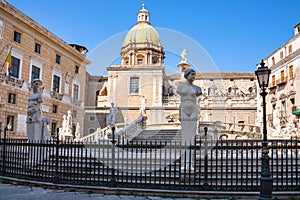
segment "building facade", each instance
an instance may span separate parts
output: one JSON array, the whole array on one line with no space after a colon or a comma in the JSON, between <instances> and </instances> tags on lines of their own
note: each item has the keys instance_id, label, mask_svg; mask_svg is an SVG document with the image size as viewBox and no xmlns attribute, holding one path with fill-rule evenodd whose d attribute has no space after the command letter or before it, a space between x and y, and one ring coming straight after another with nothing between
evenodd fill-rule
<instances>
[{"instance_id":1,"label":"building facade","mask_svg":"<svg viewBox=\"0 0 300 200\"><path fill-rule=\"evenodd\" d=\"M294 27L294 36L264 59L271 70L271 73L269 83L269 93L267 96L267 103L268 125L270 137L281 138L288 138L296 136L298 137L299 127L300 101L300 95L299 91L300 83L300 23Z\"/></svg>"},{"instance_id":2,"label":"building facade","mask_svg":"<svg viewBox=\"0 0 300 200\"><path fill-rule=\"evenodd\" d=\"M87 49L82 46L74 44L69 44L64 41L39 24L5 1L0 1L0 61L1 65L0 82L0 125L2 129L9 124L11 128L10 133L10 137L27 137L26 128L26 122L28 98L31 94L31 84L32 80L37 78L42 80L44 89L43 91L44 101L42 107L42 115L52 118L52 123L48 125L51 133L55 135L57 127L61 127L63 115L66 115L68 110L71 110L73 114L73 125L79 122L81 127L84 127L84 106L86 78L86 65L90 63L86 58ZM5 60L10 53L12 66L9 72L6 71Z\"/></svg>"}]
</instances>

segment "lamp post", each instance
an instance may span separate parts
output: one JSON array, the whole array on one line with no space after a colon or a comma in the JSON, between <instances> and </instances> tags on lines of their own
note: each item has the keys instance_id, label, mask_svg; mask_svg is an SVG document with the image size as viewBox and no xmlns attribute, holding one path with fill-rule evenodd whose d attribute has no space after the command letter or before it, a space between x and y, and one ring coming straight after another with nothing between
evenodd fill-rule
<instances>
[{"instance_id":1,"label":"lamp post","mask_svg":"<svg viewBox=\"0 0 300 200\"><path fill-rule=\"evenodd\" d=\"M260 87L262 91L260 94L262 96L263 104L263 135L262 146L261 167L260 188L260 199L263 200L268 199L272 199L272 192L273 180L271 176L270 169L270 163L269 165L270 159L269 155L268 142L267 136L266 117L266 96L268 93L267 94L266 90L268 86L269 78L271 71L265 64L263 60L262 60L260 64L260 66L255 72L256 75L258 80L259 86Z\"/></svg>"}]
</instances>

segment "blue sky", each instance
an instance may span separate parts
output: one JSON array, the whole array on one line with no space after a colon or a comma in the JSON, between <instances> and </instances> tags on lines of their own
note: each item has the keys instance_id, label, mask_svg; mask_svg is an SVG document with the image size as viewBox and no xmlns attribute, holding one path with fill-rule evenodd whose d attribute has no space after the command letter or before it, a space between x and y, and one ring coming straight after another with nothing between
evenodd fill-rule
<instances>
[{"instance_id":1,"label":"blue sky","mask_svg":"<svg viewBox=\"0 0 300 200\"><path fill-rule=\"evenodd\" d=\"M144 1L146 9L151 13L151 23L153 27L165 28L180 32L191 38L201 45L210 56L220 71L229 72L253 72L256 68L255 66L258 62L293 37L293 27L300 22L300 0L185 0L113 0L50 0L7 0L12 5L26 14L34 20L64 40L68 43L76 43L85 46L89 49L88 58L91 51L104 41L113 36L122 32L127 31L135 25L137 12L141 9L141 5ZM167 56L165 61L166 65L174 65L175 61Z\"/></svg>"}]
</instances>

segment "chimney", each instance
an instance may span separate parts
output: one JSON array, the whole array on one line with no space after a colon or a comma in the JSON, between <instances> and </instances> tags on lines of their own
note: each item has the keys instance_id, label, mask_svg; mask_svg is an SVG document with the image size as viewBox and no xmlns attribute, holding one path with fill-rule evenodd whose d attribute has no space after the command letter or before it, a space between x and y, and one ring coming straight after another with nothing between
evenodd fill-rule
<instances>
[{"instance_id":1,"label":"chimney","mask_svg":"<svg viewBox=\"0 0 300 200\"><path fill-rule=\"evenodd\" d=\"M295 26L294 27L294 32L295 36L299 34L300 32L300 23L299 23Z\"/></svg>"}]
</instances>

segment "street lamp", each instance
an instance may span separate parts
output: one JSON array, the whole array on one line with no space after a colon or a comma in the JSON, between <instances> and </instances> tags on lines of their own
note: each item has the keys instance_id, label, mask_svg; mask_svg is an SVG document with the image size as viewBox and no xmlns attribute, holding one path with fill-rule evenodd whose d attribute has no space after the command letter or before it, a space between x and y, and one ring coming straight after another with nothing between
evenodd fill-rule
<instances>
[{"instance_id":1,"label":"street lamp","mask_svg":"<svg viewBox=\"0 0 300 200\"><path fill-rule=\"evenodd\" d=\"M271 71L265 64L263 60L262 60L259 67L258 68L255 72L256 75L258 80L259 86L260 87L262 91L260 94L262 96L263 104L263 131L262 150L261 163L262 167L261 167L260 188L260 199L272 199L272 192L273 180L271 176L270 169L270 163L269 165L270 160L269 153L267 137L266 116L266 96L268 93L267 94L266 90L268 86L269 78Z\"/></svg>"}]
</instances>

